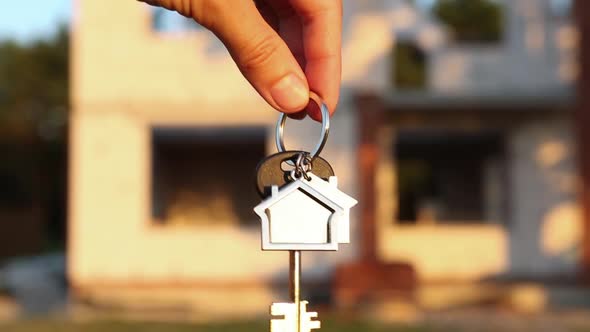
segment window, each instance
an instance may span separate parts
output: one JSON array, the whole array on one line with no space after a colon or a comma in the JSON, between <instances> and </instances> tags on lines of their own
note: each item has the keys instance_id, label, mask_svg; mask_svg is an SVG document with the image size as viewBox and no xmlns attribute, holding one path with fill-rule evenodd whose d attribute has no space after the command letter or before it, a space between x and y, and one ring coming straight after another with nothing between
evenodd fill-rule
<instances>
[{"instance_id":1,"label":"window","mask_svg":"<svg viewBox=\"0 0 590 332\"><path fill-rule=\"evenodd\" d=\"M396 44L393 53L393 71L392 75L395 88L399 90L410 90L425 89L427 82L427 75L426 56L425 52L414 43L406 41L401 41Z\"/></svg>"},{"instance_id":2,"label":"window","mask_svg":"<svg viewBox=\"0 0 590 332\"><path fill-rule=\"evenodd\" d=\"M155 31L162 32L177 32L195 30L201 29L202 27L192 19L185 17L181 15L176 12L167 10L163 8L155 7L151 8L152 12L152 27Z\"/></svg>"},{"instance_id":3,"label":"window","mask_svg":"<svg viewBox=\"0 0 590 332\"><path fill-rule=\"evenodd\" d=\"M153 128L152 133L152 217L158 223L180 225L226 224L247 225L259 222L252 209L260 200L256 192L254 179L256 164L265 156L266 128Z\"/></svg>"},{"instance_id":4,"label":"window","mask_svg":"<svg viewBox=\"0 0 590 332\"><path fill-rule=\"evenodd\" d=\"M433 5L433 12L436 17L450 29L453 39L459 42L470 43L494 43L502 40L504 20L502 6L494 0L438 0Z\"/></svg>"},{"instance_id":5,"label":"window","mask_svg":"<svg viewBox=\"0 0 590 332\"><path fill-rule=\"evenodd\" d=\"M404 224L427 223L458 223L479 222L499 219L503 216L502 191L497 189L503 185L503 147L501 135L493 133L484 133L470 134L458 132L405 131L398 136L394 152L397 164L397 186L399 200L397 218L398 222Z\"/></svg>"}]
</instances>

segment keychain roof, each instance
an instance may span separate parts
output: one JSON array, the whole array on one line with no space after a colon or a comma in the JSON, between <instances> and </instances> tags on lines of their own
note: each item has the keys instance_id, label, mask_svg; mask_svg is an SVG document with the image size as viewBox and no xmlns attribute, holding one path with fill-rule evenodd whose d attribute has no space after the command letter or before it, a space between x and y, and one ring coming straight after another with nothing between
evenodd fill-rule
<instances>
[{"instance_id":1,"label":"keychain roof","mask_svg":"<svg viewBox=\"0 0 590 332\"><path fill-rule=\"evenodd\" d=\"M330 177L329 181L325 181L312 173L308 173L310 180L301 178L285 186L279 190L277 186L273 186L272 195L254 208L255 213L260 217L262 229L262 250L338 250L338 243L349 243L349 209L358 204L356 200L338 189L336 177ZM302 234L311 239L324 239L313 243L300 241L298 234ZM323 213L317 213L319 206L329 212L327 216ZM287 198L293 195L299 195L295 199L297 205ZM293 223L293 226L299 228L297 232L293 232L288 223ZM280 240L276 239L272 234L280 234ZM277 233L277 227L283 228L283 232Z\"/></svg>"}]
</instances>

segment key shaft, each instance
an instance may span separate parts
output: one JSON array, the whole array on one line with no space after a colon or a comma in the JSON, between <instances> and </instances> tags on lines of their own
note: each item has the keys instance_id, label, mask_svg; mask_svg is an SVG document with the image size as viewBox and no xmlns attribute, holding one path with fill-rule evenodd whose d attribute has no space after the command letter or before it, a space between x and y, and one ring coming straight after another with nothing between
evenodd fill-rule
<instances>
[{"instance_id":1,"label":"key shaft","mask_svg":"<svg viewBox=\"0 0 590 332\"><path fill-rule=\"evenodd\" d=\"M289 266L290 272L289 285L291 301L295 303L296 313L296 331L299 332L301 331L301 316L300 303L301 299L300 295L301 271L301 251L295 250L296 251L291 250L293 251L289 251L289 258L290 262Z\"/></svg>"}]
</instances>

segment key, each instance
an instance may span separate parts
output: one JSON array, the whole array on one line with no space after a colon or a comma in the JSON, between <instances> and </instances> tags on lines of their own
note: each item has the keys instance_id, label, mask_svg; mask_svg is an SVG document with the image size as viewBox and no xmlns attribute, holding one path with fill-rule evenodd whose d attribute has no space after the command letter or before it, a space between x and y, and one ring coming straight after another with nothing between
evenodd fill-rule
<instances>
[{"instance_id":1,"label":"key","mask_svg":"<svg viewBox=\"0 0 590 332\"><path fill-rule=\"evenodd\" d=\"M304 151L285 151L268 156L259 163L256 170L257 178L256 183L258 192L263 199L271 195L271 187L274 185L281 187L294 180L290 177L291 169L284 170L282 169L283 163L290 162L294 165L297 158ZM312 162L310 171L322 179L327 180L332 176L334 176L334 172L330 164L324 159L318 156Z\"/></svg>"},{"instance_id":2,"label":"key","mask_svg":"<svg viewBox=\"0 0 590 332\"><path fill-rule=\"evenodd\" d=\"M278 153L264 159L257 168L257 189L264 200L253 209L261 221L261 250L289 250L289 290L291 302L272 303L270 312L273 317L270 322L270 332L308 332L321 326L317 313L307 311L307 302L300 299L301 255L303 250L338 250L339 243L348 243L350 239L350 209L357 204L356 200L339 190L337 179L330 164L319 155L326 142L329 129L329 112L326 106L316 94L310 92L310 98L317 103L321 110L323 130L321 139L312 153L301 151L285 151L283 139L283 131L286 119L285 114L281 114L277 123L276 138ZM292 165L292 169L283 169L282 165L286 162Z\"/></svg>"}]
</instances>

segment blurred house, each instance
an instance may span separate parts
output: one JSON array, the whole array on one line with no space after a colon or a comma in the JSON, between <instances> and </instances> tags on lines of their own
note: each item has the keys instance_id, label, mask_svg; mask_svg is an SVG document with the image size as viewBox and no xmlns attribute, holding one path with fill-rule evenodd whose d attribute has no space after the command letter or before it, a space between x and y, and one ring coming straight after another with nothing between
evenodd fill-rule
<instances>
[{"instance_id":1,"label":"blurred house","mask_svg":"<svg viewBox=\"0 0 590 332\"><path fill-rule=\"evenodd\" d=\"M572 280L578 268L582 229L576 193L575 143L572 132L573 85L577 75L577 35L565 0L469 1L473 7L464 10L472 20L457 19L459 1L345 0L342 97L324 157L333 164L344 191L355 195L361 203L353 219L353 242L337 253L305 253L304 258L304 286L313 296L331 293L338 302L359 302L388 290L423 288L433 284L468 284L500 280ZM266 312L269 302L285 297L287 257L284 253L260 252L260 223L251 210L259 200L253 187L254 167L263 156L274 152L273 132L276 116L241 76L227 53L213 35L195 25L177 23L172 31L161 31L164 14L133 2L86 0L77 2L73 36L69 244L69 278L78 297L110 303L124 301L138 305L177 305L200 311ZM320 127L308 120L288 123L286 142L292 148L308 148L315 144Z\"/></svg>"}]
</instances>

